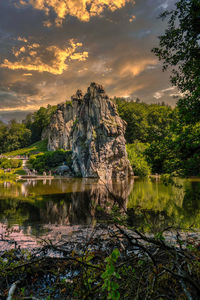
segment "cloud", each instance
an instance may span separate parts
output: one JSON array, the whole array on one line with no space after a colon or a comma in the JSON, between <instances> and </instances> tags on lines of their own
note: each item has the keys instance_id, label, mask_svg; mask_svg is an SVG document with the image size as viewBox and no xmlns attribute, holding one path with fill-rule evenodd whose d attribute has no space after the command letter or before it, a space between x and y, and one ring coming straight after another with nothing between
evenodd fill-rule
<instances>
[{"instance_id":1,"label":"cloud","mask_svg":"<svg viewBox=\"0 0 200 300\"><path fill-rule=\"evenodd\" d=\"M129 18L129 22L132 23L136 18L137 17L133 15Z\"/></svg>"},{"instance_id":2,"label":"cloud","mask_svg":"<svg viewBox=\"0 0 200 300\"><path fill-rule=\"evenodd\" d=\"M106 8L112 12L117 10L123 7L128 3L134 4L136 2L133 0L19 0L19 3L23 6L31 5L35 9L39 10L44 11L47 17L52 9L56 15L55 23L58 27L62 24L67 15L73 16L84 22L88 22L92 16L100 16ZM51 23L49 20L44 23L47 27L51 27Z\"/></svg>"},{"instance_id":3,"label":"cloud","mask_svg":"<svg viewBox=\"0 0 200 300\"><path fill-rule=\"evenodd\" d=\"M27 43L29 41L27 39L22 37L18 37L17 40L19 41L23 41L21 42Z\"/></svg>"},{"instance_id":4,"label":"cloud","mask_svg":"<svg viewBox=\"0 0 200 300\"><path fill-rule=\"evenodd\" d=\"M158 63L157 59L153 59L149 58L147 59L143 59L139 61L127 61L127 63L121 67L120 71L120 75L123 76L127 74L132 74L130 75L136 76L138 75L145 70L145 69L150 67L151 66L157 65Z\"/></svg>"},{"instance_id":5,"label":"cloud","mask_svg":"<svg viewBox=\"0 0 200 300\"><path fill-rule=\"evenodd\" d=\"M177 87L173 86L171 87L169 87L158 91L154 93L153 97L158 100L158 99L162 99L163 101L163 99L168 97L168 101L170 98L174 98L175 99L184 97L184 93L182 93L179 91L178 91Z\"/></svg>"},{"instance_id":6,"label":"cloud","mask_svg":"<svg viewBox=\"0 0 200 300\"><path fill-rule=\"evenodd\" d=\"M11 70L22 70L43 72L47 72L56 75L60 75L69 67L65 60L72 60L85 61L88 57L88 52L84 51L85 52L76 52L77 48L82 47L82 43L75 42L72 38L69 42L70 46L68 48L62 49L56 46L52 45L45 48L39 45L38 43L26 44L18 49L13 49L13 55L19 60L15 61L11 61L5 58L2 64L0 64L0 68L7 68Z\"/></svg>"},{"instance_id":7,"label":"cloud","mask_svg":"<svg viewBox=\"0 0 200 300\"><path fill-rule=\"evenodd\" d=\"M165 91L170 85L168 72L163 73L161 64L150 50L158 44L158 37L165 29L165 25L157 17L163 9L159 6L167 0L137 0L133 7L133 1L101 1L60 0L59 3L65 2L67 9L66 13L59 19L58 15L54 9L59 9L54 0L45 1L37 1L23 0L24 4L20 4L19 0L0 0L0 63L5 65L0 67L0 89L3 93L0 99L0 115L4 115L7 120L16 114L16 118L21 119L22 114L26 115L28 111L37 109L41 106L53 105L65 101L79 88L85 92L87 87L93 81L100 83L105 87L107 94L111 97L128 95L133 98L137 97L148 103L165 101L171 105L177 101L171 95L176 94L176 90ZM100 10L93 5L94 12L90 9L92 4L99 3ZM58 24L62 22L62 27L51 26L55 24L55 17ZM33 9L37 2L41 2L43 6ZM154 96L157 92L162 94L158 101ZM77 47L73 47L70 43L71 38ZM83 21L84 11L88 17ZM46 15L43 5L47 7ZM168 0L169 4L175 0ZM113 10L109 7L113 3ZM68 53L70 48L73 53ZM16 112L21 110L20 115ZM119 6L114 6L118 2ZM18 3L18 6L12 4ZM43 26L45 20L46 26Z\"/></svg>"},{"instance_id":8,"label":"cloud","mask_svg":"<svg viewBox=\"0 0 200 300\"><path fill-rule=\"evenodd\" d=\"M168 87L170 88L163 89L158 91L154 93L153 97L156 99L159 99L163 97L165 93L166 94L167 93L168 94L170 92L175 90L177 88L173 87Z\"/></svg>"}]
</instances>

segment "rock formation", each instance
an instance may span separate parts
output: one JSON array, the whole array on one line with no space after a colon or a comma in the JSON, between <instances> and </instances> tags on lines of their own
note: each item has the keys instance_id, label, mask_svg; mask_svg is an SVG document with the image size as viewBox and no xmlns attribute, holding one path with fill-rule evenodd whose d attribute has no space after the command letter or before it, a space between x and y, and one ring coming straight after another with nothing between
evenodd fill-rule
<instances>
[{"instance_id":1,"label":"rock formation","mask_svg":"<svg viewBox=\"0 0 200 300\"><path fill-rule=\"evenodd\" d=\"M126 127L126 122L119 117L115 104L109 99L101 85L91 83L84 97L80 89L72 98L72 104L66 104L58 105L57 109L52 118L49 126L44 135L48 138L48 150L54 150L59 149L72 150L73 167L73 171L76 176L100 178L105 179L126 177L132 175L132 169L128 160L125 145L125 140L124 135Z\"/></svg>"}]
</instances>

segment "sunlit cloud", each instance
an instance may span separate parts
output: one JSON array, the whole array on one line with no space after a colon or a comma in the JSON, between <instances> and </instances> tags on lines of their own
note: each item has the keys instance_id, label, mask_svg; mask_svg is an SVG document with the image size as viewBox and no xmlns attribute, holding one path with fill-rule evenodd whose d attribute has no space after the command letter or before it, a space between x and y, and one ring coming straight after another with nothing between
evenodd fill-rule
<instances>
[{"instance_id":1,"label":"sunlit cloud","mask_svg":"<svg viewBox=\"0 0 200 300\"><path fill-rule=\"evenodd\" d=\"M17 40L19 41L23 41L21 42L27 43L29 41L27 39L22 37L18 37Z\"/></svg>"},{"instance_id":2,"label":"sunlit cloud","mask_svg":"<svg viewBox=\"0 0 200 300\"><path fill-rule=\"evenodd\" d=\"M47 17L52 9L56 15L55 23L58 27L62 24L67 15L73 16L84 22L88 22L92 16L98 16L102 14L105 9L107 9L113 12L123 7L128 3L134 4L136 2L133 0L19 0L19 2L22 6L31 5L35 9L44 11ZM49 27L53 24L48 20L44 22L45 26Z\"/></svg>"},{"instance_id":3,"label":"sunlit cloud","mask_svg":"<svg viewBox=\"0 0 200 300\"><path fill-rule=\"evenodd\" d=\"M126 96L132 99L138 98L147 103L165 102L171 105L176 103L177 89L164 91L170 87L168 72L162 72L162 65L151 52L152 48L158 45L157 36L163 33L166 27L157 17L165 7L172 9L174 0L141 0L135 1L93 0L10 0L0 0L0 116L7 120L15 116L21 120L29 111L35 110L42 106L53 105L63 102L71 97L77 89L81 89L85 93L88 85L93 81L103 85L107 94L111 97ZM69 41L73 38L73 43Z\"/></svg>"},{"instance_id":4,"label":"sunlit cloud","mask_svg":"<svg viewBox=\"0 0 200 300\"><path fill-rule=\"evenodd\" d=\"M130 74L134 76L136 76L138 75L146 69L149 69L149 66L153 66L159 63L158 62L156 59L144 59L140 61L136 61L136 60L132 62L129 61L121 67L120 74L122 76Z\"/></svg>"},{"instance_id":5,"label":"sunlit cloud","mask_svg":"<svg viewBox=\"0 0 200 300\"><path fill-rule=\"evenodd\" d=\"M132 23L136 18L137 17L133 15L133 17L132 15L129 19L129 22Z\"/></svg>"},{"instance_id":6,"label":"sunlit cloud","mask_svg":"<svg viewBox=\"0 0 200 300\"><path fill-rule=\"evenodd\" d=\"M156 99L160 99L161 98L165 95L167 95L171 97L183 97L184 95L184 94L177 90L178 89L174 86L168 88L161 90L160 90L154 93L153 97Z\"/></svg>"},{"instance_id":7,"label":"sunlit cloud","mask_svg":"<svg viewBox=\"0 0 200 300\"><path fill-rule=\"evenodd\" d=\"M62 49L54 45L44 48L37 43L27 44L23 46L18 49L13 49L13 53L17 61L11 61L5 58L3 62L0 66L2 68L7 68L11 70L23 70L30 71L47 72L56 75L61 75L68 67L66 60L70 61L71 60L85 61L88 56L88 52L84 51L85 52L76 52L78 47L82 47L82 43L75 42L72 38L69 42L69 48Z\"/></svg>"}]
</instances>

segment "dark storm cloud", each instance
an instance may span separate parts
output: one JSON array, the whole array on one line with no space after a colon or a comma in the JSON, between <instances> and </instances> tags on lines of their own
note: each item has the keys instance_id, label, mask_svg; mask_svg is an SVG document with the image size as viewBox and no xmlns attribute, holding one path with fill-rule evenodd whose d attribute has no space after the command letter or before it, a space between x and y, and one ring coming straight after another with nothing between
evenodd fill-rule
<instances>
[{"instance_id":1,"label":"dark storm cloud","mask_svg":"<svg viewBox=\"0 0 200 300\"><path fill-rule=\"evenodd\" d=\"M130 96L134 98L138 97L145 102L160 102L165 101L171 104L176 104L173 95L177 93L172 90L167 90L170 86L168 73L162 73L162 66L150 50L159 43L157 38L164 30L166 25L156 18L162 10L173 6L175 0L136 0L135 6L130 3L112 12L108 9L99 15L90 16L90 20L83 22L78 17L68 15L62 21L62 26L45 27L43 23L47 18L42 10L35 9L31 6L16 6L17 0L1 0L0 5L0 64L4 67L0 67L0 90L5 92L3 97L0 96L0 109L5 117L5 110L18 111L22 110L28 111L36 109L42 105L53 104L69 99L76 89L80 88L85 91L92 80L104 85L107 92L110 96ZM75 42L83 45L77 46L74 52L65 58L65 52L69 47L71 39ZM52 24L56 17L56 13L52 11L48 18ZM30 49L35 44L39 44L38 48Z\"/></svg>"}]
</instances>

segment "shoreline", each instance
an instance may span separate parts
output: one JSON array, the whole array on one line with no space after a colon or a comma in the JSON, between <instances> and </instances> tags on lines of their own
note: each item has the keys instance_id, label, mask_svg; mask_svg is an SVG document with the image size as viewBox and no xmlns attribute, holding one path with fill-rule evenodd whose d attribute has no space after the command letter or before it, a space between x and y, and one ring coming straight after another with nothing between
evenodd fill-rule
<instances>
[{"instance_id":1,"label":"shoreline","mask_svg":"<svg viewBox=\"0 0 200 300\"><path fill-rule=\"evenodd\" d=\"M104 231L110 231L114 232L117 231L115 225L110 225L101 223L97 223L95 226L89 225L60 225L54 224L48 225L44 225L44 229L48 232L39 237L35 237L30 234L24 234L19 226L14 226L10 233L7 230L6 226L1 226L0 235L1 236L0 243L0 252L18 248L33 251L44 246L44 244L48 241L52 243L67 243L71 244L76 245L84 244L88 238L92 236L93 232L101 238ZM200 246L200 229L178 229L172 228L171 230L167 230L163 232L163 234L157 233L153 233L147 232L142 234L148 238L159 238L167 243L177 246L177 236L180 240L185 241L189 239L193 239L197 241ZM133 229L127 229L126 227L126 232L133 236L137 236L134 232L135 228Z\"/></svg>"}]
</instances>

